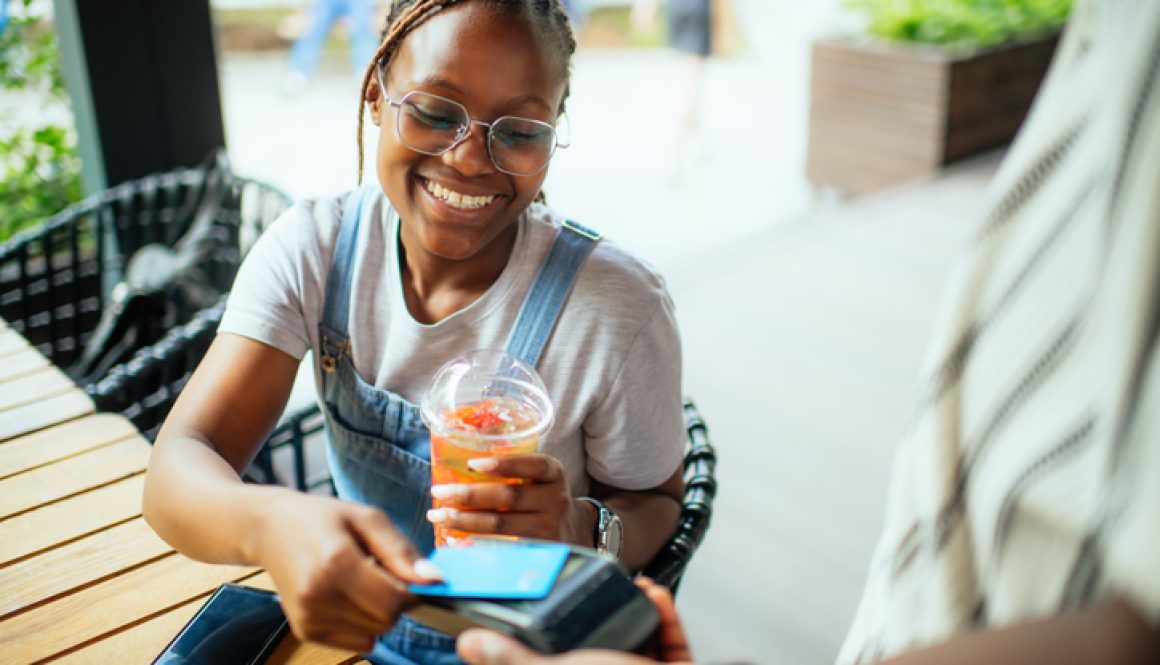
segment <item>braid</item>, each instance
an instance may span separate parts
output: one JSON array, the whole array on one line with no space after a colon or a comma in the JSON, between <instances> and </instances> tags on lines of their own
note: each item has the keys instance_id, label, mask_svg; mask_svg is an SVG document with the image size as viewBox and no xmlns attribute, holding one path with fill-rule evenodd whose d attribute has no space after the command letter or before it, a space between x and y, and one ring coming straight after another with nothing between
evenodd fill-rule
<instances>
[{"instance_id":1,"label":"braid","mask_svg":"<svg viewBox=\"0 0 1160 665\"><path fill-rule=\"evenodd\" d=\"M375 71L380 62L387 62L403 38L407 34L425 19L448 5L454 4L461 0L393 0L380 40L380 44L365 71L360 92L360 99L357 128L358 138L358 183L362 182L364 155L363 134L366 98L367 91L375 77Z\"/></svg>"},{"instance_id":2,"label":"braid","mask_svg":"<svg viewBox=\"0 0 1160 665\"><path fill-rule=\"evenodd\" d=\"M375 79L376 69L380 63L388 64L405 36L434 14L448 7L469 0L393 0L380 37L380 43L365 72L360 90L360 98L357 127L358 159L358 183L362 181L364 156L363 133L367 91ZM576 49L576 42L572 32L571 21L560 0L482 0L486 5L509 11L524 11L536 20L532 22L541 32L549 36L557 53L563 57L564 65L565 89L559 113L564 113L564 103L570 92L570 67L571 57Z\"/></svg>"}]
</instances>

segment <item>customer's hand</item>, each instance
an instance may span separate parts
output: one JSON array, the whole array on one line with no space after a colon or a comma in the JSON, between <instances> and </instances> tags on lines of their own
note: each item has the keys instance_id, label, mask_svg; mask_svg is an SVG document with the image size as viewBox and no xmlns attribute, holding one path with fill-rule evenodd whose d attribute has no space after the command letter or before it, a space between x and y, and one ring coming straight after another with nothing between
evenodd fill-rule
<instances>
[{"instance_id":1,"label":"customer's hand","mask_svg":"<svg viewBox=\"0 0 1160 665\"><path fill-rule=\"evenodd\" d=\"M457 641L457 653L471 665L638 665L656 662L677 663L692 663L692 656L669 590L645 578L637 578L637 583L656 607L660 617L660 624L646 652L653 658L605 650L581 650L557 656L547 656L534 652L512 638L494 632L476 629L463 633Z\"/></svg>"},{"instance_id":2,"label":"customer's hand","mask_svg":"<svg viewBox=\"0 0 1160 665\"><path fill-rule=\"evenodd\" d=\"M406 590L406 583L423 583L438 579L438 572L430 562L422 559L408 541L379 509L329 498L287 491L280 493L253 538L254 558L271 574L293 633L300 639L365 653L372 649L376 637L393 627L401 612L416 601Z\"/></svg>"},{"instance_id":3,"label":"customer's hand","mask_svg":"<svg viewBox=\"0 0 1160 665\"><path fill-rule=\"evenodd\" d=\"M435 485L431 489L431 496L441 502L441 507L430 511L427 518L433 523L454 530L483 535L506 535L591 545L591 524L585 521L584 509L573 501L563 466L554 456L540 453L473 459L467 463L473 471L495 478L495 482Z\"/></svg>"}]
</instances>

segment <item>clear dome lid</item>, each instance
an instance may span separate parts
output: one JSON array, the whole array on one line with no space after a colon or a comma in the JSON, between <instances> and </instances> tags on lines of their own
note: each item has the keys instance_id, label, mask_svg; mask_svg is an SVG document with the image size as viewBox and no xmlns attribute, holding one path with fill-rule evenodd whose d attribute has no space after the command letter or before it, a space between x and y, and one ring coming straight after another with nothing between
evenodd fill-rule
<instances>
[{"instance_id":1,"label":"clear dome lid","mask_svg":"<svg viewBox=\"0 0 1160 665\"><path fill-rule=\"evenodd\" d=\"M552 424L554 409L542 380L535 369L511 354L501 350L480 349L448 362L437 372L423 398L420 407L422 418L433 432L468 432L476 436L502 438L520 435L542 434Z\"/></svg>"}]
</instances>

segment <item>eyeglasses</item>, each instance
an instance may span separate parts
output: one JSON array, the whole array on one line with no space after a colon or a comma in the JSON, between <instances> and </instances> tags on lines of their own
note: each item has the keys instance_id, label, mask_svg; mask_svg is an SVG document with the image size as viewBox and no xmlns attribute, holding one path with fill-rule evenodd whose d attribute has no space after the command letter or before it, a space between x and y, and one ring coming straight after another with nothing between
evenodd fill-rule
<instances>
[{"instance_id":1,"label":"eyeglasses","mask_svg":"<svg viewBox=\"0 0 1160 665\"><path fill-rule=\"evenodd\" d=\"M452 100L436 95L419 91L408 92L396 101L390 98L383 80L382 66L378 66L377 72L380 88L386 102L397 109L396 128L398 138L405 146L419 153L435 156L441 155L455 148L470 136L473 125L479 125L487 130L487 148L490 159L498 171L517 176L533 176L546 168L556 148L569 146L566 142L561 142L554 126L542 121L514 116L503 116L490 123L472 119L464 106Z\"/></svg>"}]
</instances>

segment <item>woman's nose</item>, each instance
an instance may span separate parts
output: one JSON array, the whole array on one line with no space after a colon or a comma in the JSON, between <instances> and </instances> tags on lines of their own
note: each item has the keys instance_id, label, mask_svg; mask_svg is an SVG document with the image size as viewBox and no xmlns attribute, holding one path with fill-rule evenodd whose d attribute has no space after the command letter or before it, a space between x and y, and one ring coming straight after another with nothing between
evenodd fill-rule
<instances>
[{"instance_id":1,"label":"woman's nose","mask_svg":"<svg viewBox=\"0 0 1160 665\"><path fill-rule=\"evenodd\" d=\"M492 162L487 148L488 136L488 127L473 123L467 134L454 146L442 155L444 162L464 175L469 176L485 174L496 170Z\"/></svg>"}]
</instances>

